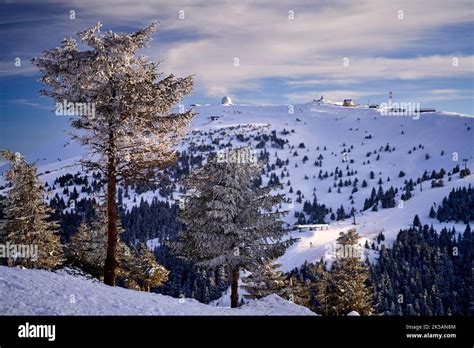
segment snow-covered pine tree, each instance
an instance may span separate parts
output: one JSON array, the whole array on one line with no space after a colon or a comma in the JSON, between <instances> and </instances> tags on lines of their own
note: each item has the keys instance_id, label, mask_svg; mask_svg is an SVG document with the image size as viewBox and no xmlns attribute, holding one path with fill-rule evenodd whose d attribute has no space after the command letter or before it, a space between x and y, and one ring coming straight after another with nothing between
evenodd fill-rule
<instances>
[{"instance_id":1,"label":"snow-covered pine tree","mask_svg":"<svg viewBox=\"0 0 474 348\"><path fill-rule=\"evenodd\" d=\"M168 280L169 271L158 263L153 252L148 249L145 244L142 243L139 250L135 252L134 258L129 258L125 267L127 267L129 271L129 279L132 279L139 286L141 290L149 292L151 288L160 286Z\"/></svg>"},{"instance_id":2,"label":"snow-covered pine tree","mask_svg":"<svg viewBox=\"0 0 474 348\"><path fill-rule=\"evenodd\" d=\"M281 266L280 264L269 263L256 269L249 275L243 278L242 280L244 284L242 287L248 294L244 295L245 298L255 299L259 299L271 294L276 294L282 297L288 294L288 284L289 282L286 276L277 268Z\"/></svg>"},{"instance_id":3,"label":"snow-covered pine tree","mask_svg":"<svg viewBox=\"0 0 474 348\"><path fill-rule=\"evenodd\" d=\"M102 280L104 273L104 266L107 250L107 224L106 205L96 207L96 216L88 223L82 222L78 230L72 237L67 249L68 261L73 265L78 267L97 278ZM117 257L118 265L116 272L118 277L120 277L127 288L138 290L150 291L151 287L156 287L167 281L168 272L163 266L159 265L153 253L143 245L137 250L128 246L121 240L120 236L123 231L119 223L118 230Z\"/></svg>"},{"instance_id":4,"label":"snow-covered pine tree","mask_svg":"<svg viewBox=\"0 0 474 348\"><path fill-rule=\"evenodd\" d=\"M70 241L66 250L68 262L99 279L103 279L104 273L104 265L107 253L107 208L105 204L104 205L95 207L95 217L87 223L83 221L80 225L77 232L71 236ZM122 276L127 275L121 266L132 253L128 246L120 240L120 235L123 231L119 223L118 228L117 255L118 269L117 273Z\"/></svg>"},{"instance_id":5,"label":"snow-covered pine tree","mask_svg":"<svg viewBox=\"0 0 474 348\"><path fill-rule=\"evenodd\" d=\"M193 115L192 111L172 112L171 108L180 102L192 89L192 77L180 78L170 75L162 79L162 74L157 71L158 64L138 55L137 50L146 47L158 25L156 21L149 26L134 33L116 33L109 31L100 35L100 24L76 34L80 42L91 48L87 50L81 50L73 38L64 39L61 46L46 51L42 57L36 57L32 61L42 72L42 81L48 88L40 92L56 100L56 110L66 107L65 114L73 115L71 125L77 131L72 134L72 138L88 148L88 152L80 162L86 168L103 172L107 183L108 221L107 255L104 270L104 282L112 287L115 283L115 276L117 244L117 226L118 216L116 198L117 182L125 180L149 180L157 178L159 170L175 161L175 152L173 147L180 139ZM76 112L85 108L89 112Z\"/></svg>"},{"instance_id":6,"label":"snow-covered pine tree","mask_svg":"<svg viewBox=\"0 0 474 348\"><path fill-rule=\"evenodd\" d=\"M82 222L77 231L71 238L66 250L67 261L72 265L78 267L84 271L98 278L102 278L103 272L103 267L106 255L106 249L107 237L102 228L94 228L91 223Z\"/></svg>"},{"instance_id":7,"label":"snow-covered pine tree","mask_svg":"<svg viewBox=\"0 0 474 348\"><path fill-rule=\"evenodd\" d=\"M337 254L337 258L334 262L330 271L324 274L318 285L318 292L317 299L321 306L321 313L327 315L346 315L353 310L358 312L361 315L370 315L372 312L372 297L367 284L369 273L367 265L361 261L358 240L359 237L355 229L351 229L346 233L341 232L337 240L339 247Z\"/></svg>"},{"instance_id":8,"label":"snow-covered pine tree","mask_svg":"<svg viewBox=\"0 0 474 348\"><path fill-rule=\"evenodd\" d=\"M11 257L8 263L12 265L21 265L28 268L35 268L52 269L58 266L63 260L63 253L58 233L58 222L49 220L52 210L43 201L45 193L44 188L37 175L36 165L27 163L24 158L7 150L0 152L2 157L12 162L10 169L5 174L6 180L11 187L7 196L5 212L5 222L0 231L0 243L9 243L17 246L23 246L37 248L37 256L29 255L31 257Z\"/></svg>"},{"instance_id":9,"label":"snow-covered pine tree","mask_svg":"<svg viewBox=\"0 0 474 348\"><path fill-rule=\"evenodd\" d=\"M273 196L271 187L254 188L254 180L261 175L263 164L254 160L249 147L244 147L211 157L206 165L189 176L188 183L192 192L180 214L180 219L186 227L178 234L178 240L169 244L176 254L195 260L200 265L207 266L226 265L231 271L231 308L238 307L238 287L239 271L244 269L251 271L267 263L283 254L287 247L293 243L294 239L282 240L286 232L280 219L286 213L273 208L285 200L281 194Z\"/></svg>"},{"instance_id":10,"label":"snow-covered pine tree","mask_svg":"<svg viewBox=\"0 0 474 348\"><path fill-rule=\"evenodd\" d=\"M248 276L242 279L242 280L245 285L241 287L246 290L248 294L243 296L246 298L257 299L267 296L271 294L275 294L299 305L305 306L312 309L311 302L311 295L310 293L313 285L309 281L303 281L299 279L294 275L288 277L282 272L276 269L282 265L270 263L256 269Z\"/></svg>"},{"instance_id":11,"label":"snow-covered pine tree","mask_svg":"<svg viewBox=\"0 0 474 348\"><path fill-rule=\"evenodd\" d=\"M318 308L318 312L323 315L338 315L334 314L335 310L335 304L336 300L333 293L331 275L329 271L324 270L321 274L320 278L316 284L316 298L321 307Z\"/></svg>"},{"instance_id":12,"label":"snow-covered pine tree","mask_svg":"<svg viewBox=\"0 0 474 348\"><path fill-rule=\"evenodd\" d=\"M312 309L311 300L311 293L310 295L312 285L309 280L307 281L299 280L294 274L288 279L287 293L282 296L284 298L299 305L307 307Z\"/></svg>"}]
</instances>

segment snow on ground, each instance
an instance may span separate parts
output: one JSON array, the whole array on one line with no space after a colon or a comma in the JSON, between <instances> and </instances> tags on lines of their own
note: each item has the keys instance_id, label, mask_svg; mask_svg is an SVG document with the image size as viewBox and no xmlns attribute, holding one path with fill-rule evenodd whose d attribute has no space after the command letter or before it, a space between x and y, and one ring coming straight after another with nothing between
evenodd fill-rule
<instances>
[{"instance_id":1,"label":"snow on ground","mask_svg":"<svg viewBox=\"0 0 474 348\"><path fill-rule=\"evenodd\" d=\"M153 251L158 247L161 245L159 238L155 238L147 240L146 244L148 249L152 251Z\"/></svg>"},{"instance_id":2,"label":"snow on ground","mask_svg":"<svg viewBox=\"0 0 474 348\"><path fill-rule=\"evenodd\" d=\"M259 300L252 301L237 309L219 307L203 304L193 299L178 299L158 294L134 291L118 287L109 287L99 282L61 272L15 268L0 266L0 315L174 315L276 315L316 315L308 309L294 304L275 295L271 295Z\"/></svg>"}]
</instances>

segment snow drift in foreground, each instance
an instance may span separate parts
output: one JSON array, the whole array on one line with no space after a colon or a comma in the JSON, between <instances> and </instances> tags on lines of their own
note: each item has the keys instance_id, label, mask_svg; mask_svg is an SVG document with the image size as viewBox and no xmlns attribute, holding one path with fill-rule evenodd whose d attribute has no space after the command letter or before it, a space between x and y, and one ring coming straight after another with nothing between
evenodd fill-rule
<instances>
[{"instance_id":1,"label":"snow drift in foreground","mask_svg":"<svg viewBox=\"0 0 474 348\"><path fill-rule=\"evenodd\" d=\"M252 301L237 309L215 307L201 303L193 299L178 299L158 294L141 292L115 287L109 287L99 282L61 272L15 268L0 266L0 315L316 315L308 309L294 304L275 295L271 295L259 300Z\"/></svg>"}]
</instances>

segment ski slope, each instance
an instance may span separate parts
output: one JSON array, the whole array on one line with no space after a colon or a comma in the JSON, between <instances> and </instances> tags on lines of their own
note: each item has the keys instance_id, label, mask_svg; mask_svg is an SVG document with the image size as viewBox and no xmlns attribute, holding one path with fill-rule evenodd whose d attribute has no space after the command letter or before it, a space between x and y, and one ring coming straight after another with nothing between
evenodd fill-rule
<instances>
[{"instance_id":1,"label":"ski slope","mask_svg":"<svg viewBox=\"0 0 474 348\"><path fill-rule=\"evenodd\" d=\"M256 149L258 142L255 137L275 131L277 136L288 142L281 148L270 147L271 143L266 144L270 163L275 163L276 158L289 161L282 179L283 188L279 191L292 200L280 208L290 211L284 220L291 225L295 222L294 212L302 210L304 200L312 201L315 194L319 203L323 203L334 211L343 204L347 213L354 206L356 225L351 225L352 219L341 221L331 221L328 214L325 219L330 225L328 230L318 231L303 230L291 233L301 241L293 245L278 261L287 272L307 261L314 262L323 257L329 261L333 259L334 242L340 232L355 227L361 236L361 246L367 241L371 242L379 232L384 232L386 244L391 245L400 229L408 227L417 213L424 224L432 224L436 227L454 227L461 232L465 229L462 223L440 223L428 216L431 205L440 203L452 188L473 185L474 175L460 179L458 174L444 180L445 187L431 189L429 180L423 183L423 191L416 185L411 199L400 204L400 196L405 180L420 178L425 170L430 174L432 170L438 171L443 167L447 173L456 165L463 167L463 159L467 159L470 167L474 162L474 120L472 116L445 112L423 113L420 117L383 115L378 110L361 107L344 107L325 101L294 105L268 106L242 105L198 105L191 108L197 113L190 126L189 132L178 149L183 152L192 144L206 145L231 143L233 147L249 145L258 153L263 149ZM55 143L53 148L38 152L28 160L37 160L42 180L51 184L57 176L83 170L74 163L79 158L80 150L76 148L60 147ZM365 198L369 198L372 188L378 189L379 178L385 191L392 186L398 189L396 208L362 211ZM358 178L358 191L352 194L352 186L342 186L339 194L333 186L334 178L330 176L322 180L318 178L319 171L333 173L337 166L344 174L342 180ZM163 199L157 192L150 191L140 194L134 193L123 203L129 208L144 199L150 202L154 196ZM346 166L357 173L350 177L346 176ZM302 191L302 204L296 201L298 191ZM280 177L283 169L277 167L273 172ZM314 166L315 160L322 158L322 166ZM62 189L58 188L49 195L61 194ZM367 188L360 187L363 180L368 182ZM263 184L267 183L269 178L263 175ZM369 259L377 255L368 251ZM371 170L375 175L374 179L369 179ZM405 177L399 177L400 170L405 173ZM303 164L303 156L309 157ZM288 192L291 185L293 193ZM87 195L80 192L80 197Z\"/></svg>"},{"instance_id":2,"label":"ski slope","mask_svg":"<svg viewBox=\"0 0 474 348\"><path fill-rule=\"evenodd\" d=\"M453 227L462 232L465 227L463 223L440 223L428 216L431 205L438 204L454 188L474 184L473 175L463 178L455 177L440 188L431 188L428 182L424 182L423 192L416 186L411 199L389 209L380 209L376 212L362 210L364 200L369 197L373 187L378 188L377 180L382 177L384 191L391 186L400 190L397 196L398 204L405 179L421 177L424 171L438 171L442 168L448 171L458 164L462 166L462 159L467 158L472 164L474 155L473 116L441 112L420 114L420 117L383 115L377 110L359 107L344 107L328 103L313 103L292 106L200 106L195 109L199 116L193 121L192 128L204 133L239 126L243 129L234 131L249 134L275 130L280 133L283 129L293 131L285 137L290 143L283 149L269 149L270 162L274 162L276 155L282 159L290 158L290 163L287 168L290 175L282 181L290 180L294 192L300 190L306 199L312 201L314 192L319 202L336 209L343 203L346 209L352 206L348 202L352 187L342 187L339 194L332 186L332 193L327 192L334 180L318 180L319 170L332 171L337 166L344 170L347 164L356 171L360 183L364 178L369 185L353 194L354 206L357 210L355 227L349 220L330 223L329 230L292 232L293 237L299 237L300 241L291 247L277 262L282 264L282 271L289 271L307 261L314 262L323 257L330 262L334 257L335 241L340 232L356 227L361 237L361 246L367 241L371 242L379 232L384 232L385 243L389 245L394 241L399 229L409 227L417 213L423 223L433 224L435 228ZM290 212L286 219L289 224L294 223L294 211L302 211L302 205L296 202L296 195L288 192L287 186L281 192L292 198L294 204L282 207ZM315 167L314 162L320 154L324 157L322 167ZM343 151L353 145L346 159L355 163L343 162ZM391 152L380 152L380 148L388 144L396 149ZM233 146L245 145L230 136ZM209 121L208 116L221 116L217 120ZM375 172L375 179L369 180L370 171ZM310 159L303 164L302 158L305 154ZM371 259L375 256L371 250L366 252ZM407 174L401 178L397 177L401 170ZM305 149L297 148L300 143L304 143ZM381 158L376 161L375 149ZM200 141L206 141L206 137L201 137ZM292 156L296 149L298 156ZM368 158L367 152L373 152ZM427 153L431 158L425 159Z\"/></svg>"}]
</instances>

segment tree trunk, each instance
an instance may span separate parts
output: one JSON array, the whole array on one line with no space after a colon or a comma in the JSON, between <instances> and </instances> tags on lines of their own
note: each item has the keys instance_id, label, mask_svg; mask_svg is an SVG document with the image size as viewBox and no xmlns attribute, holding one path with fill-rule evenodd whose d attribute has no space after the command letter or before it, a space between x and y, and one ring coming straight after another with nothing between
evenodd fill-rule
<instances>
[{"instance_id":1,"label":"tree trunk","mask_svg":"<svg viewBox=\"0 0 474 348\"><path fill-rule=\"evenodd\" d=\"M238 306L238 286L239 274L239 270L237 269L232 271L231 276L231 308L237 308Z\"/></svg>"},{"instance_id":2,"label":"tree trunk","mask_svg":"<svg viewBox=\"0 0 474 348\"><path fill-rule=\"evenodd\" d=\"M107 240L108 238L107 247L107 254L104 267L104 283L111 286L115 286L115 270L118 263L116 259L117 239L117 222L118 216L116 198L116 167L114 155L110 154L108 162L107 185L107 211L108 221Z\"/></svg>"}]
</instances>

